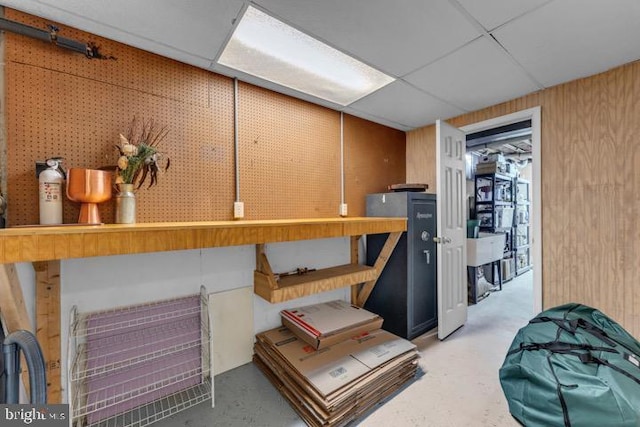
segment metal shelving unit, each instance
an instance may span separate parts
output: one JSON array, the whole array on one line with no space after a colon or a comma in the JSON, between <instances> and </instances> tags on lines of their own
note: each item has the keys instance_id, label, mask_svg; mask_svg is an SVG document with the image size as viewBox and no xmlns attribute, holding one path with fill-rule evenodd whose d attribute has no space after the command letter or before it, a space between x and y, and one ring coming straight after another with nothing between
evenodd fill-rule
<instances>
[{"instance_id":1,"label":"metal shelving unit","mask_svg":"<svg viewBox=\"0 0 640 427\"><path fill-rule=\"evenodd\" d=\"M512 226L513 198L513 178L505 175L497 174L477 174L475 178L476 202L476 218L480 220L480 228L484 231L498 232L503 231L508 231Z\"/></svg>"},{"instance_id":2,"label":"metal shelving unit","mask_svg":"<svg viewBox=\"0 0 640 427\"><path fill-rule=\"evenodd\" d=\"M515 207L513 224L514 256L517 276L531 269L531 248L530 205L530 181L520 178L514 179L513 187L515 191Z\"/></svg>"},{"instance_id":3,"label":"metal shelving unit","mask_svg":"<svg viewBox=\"0 0 640 427\"><path fill-rule=\"evenodd\" d=\"M515 192L514 187L514 180L512 176L496 173L475 174L475 203L476 219L480 220L480 231L506 234L504 253L502 263L502 280L507 281L513 278L515 270L514 245L513 237L514 233L513 225Z\"/></svg>"}]
</instances>

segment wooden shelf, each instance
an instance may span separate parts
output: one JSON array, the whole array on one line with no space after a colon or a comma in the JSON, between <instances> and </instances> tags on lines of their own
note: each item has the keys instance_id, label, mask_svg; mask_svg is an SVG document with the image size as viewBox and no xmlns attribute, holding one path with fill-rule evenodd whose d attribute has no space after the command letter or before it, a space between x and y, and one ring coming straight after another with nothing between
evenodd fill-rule
<instances>
[{"instance_id":1,"label":"wooden shelf","mask_svg":"<svg viewBox=\"0 0 640 427\"><path fill-rule=\"evenodd\" d=\"M504 201L497 201L494 203L491 201L477 201L476 204L479 205L489 205L493 204L496 206L512 206L513 204L512 202Z\"/></svg>"},{"instance_id":2,"label":"wooden shelf","mask_svg":"<svg viewBox=\"0 0 640 427\"><path fill-rule=\"evenodd\" d=\"M363 307L402 234L402 231L390 232L384 245L373 267L357 264L357 239L351 239L352 253L352 263L318 270L309 271L303 274L283 276L278 280L271 267L266 254L264 244L256 244L256 269L254 273L254 292L270 303L277 303L313 294L345 287L352 287L352 303Z\"/></svg>"},{"instance_id":3,"label":"wooden shelf","mask_svg":"<svg viewBox=\"0 0 640 427\"><path fill-rule=\"evenodd\" d=\"M79 225L19 227L0 230L0 263L28 262L115 255L180 250L317 239L406 231L406 218L353 217L349 218L332 218L277 220L259 220L195 222L142 223L131 225L109 224L93 226Z\"/></svg>"},{"instance_id":4,"label":"wooden shelf","mask_svg":"<svg viewBox=\"0 0 640 427\"><path fill-rule=\"evenodd\" d=\"M356 264L347 264L310 272L303 275L293 275L280 278L277 282L277 288L273 288L272 276L259 271L254 271L254 292L271 303L277 303L318 293L354 285L377 279L378 275L374 267Z\"/></svg>"}]
</instances>

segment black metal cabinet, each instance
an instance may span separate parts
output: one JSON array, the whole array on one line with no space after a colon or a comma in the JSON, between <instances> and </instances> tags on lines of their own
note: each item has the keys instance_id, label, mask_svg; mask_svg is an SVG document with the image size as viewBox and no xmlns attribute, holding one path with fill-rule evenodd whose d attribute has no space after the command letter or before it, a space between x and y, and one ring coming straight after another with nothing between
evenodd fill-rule
<instances>
[{"instance_id":1,"label":"black metal cabinet","mask_svg":"<svg viewBox=\"0 0 640 427\"><path fill-rule=\"evenodd\" d=\"M407 339L412 339L437 326L437 318L436 245L433 240L436 233L436 196L432 194L411 192L371 194L367 196L367 216L392 217L408 217L407 232L403 233L399 241L365 305L366 309L380 315L384 320L383 329ZM388 234L367 235L367 265L373 265L383 247Z\"/></svg>"}]
</instances>

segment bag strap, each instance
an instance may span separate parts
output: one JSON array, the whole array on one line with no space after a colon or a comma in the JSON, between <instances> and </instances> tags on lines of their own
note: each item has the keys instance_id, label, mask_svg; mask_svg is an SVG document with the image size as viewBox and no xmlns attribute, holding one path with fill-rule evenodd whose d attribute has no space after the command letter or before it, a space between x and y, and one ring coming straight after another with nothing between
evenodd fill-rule
<instances>
[{"instance_id":1,"label":"bag strap","mask_svg":"<svg viewBox=\"0 0 640 427\"><path fill-rule=\"evenodd\" d=\"M615 365L611 364L606 360L594 356L591 352L596 351L611 353L620 353L618 350L606 347L600 347L587 344L578 344L555 341L550 342L526 344L520 343L519 347L508 352L507 356L524 351L532 351L545 350L549 351L548 359L553 354L557 354L570 355L578 358L582 363L587 364L593 363L609 367L610 369L614 370L640 384L640 377L637 376ZM624 356L629 356L625 352Z\"/></svg>"},{"instance_id":2,"label":"bag strap","mask_svg":"<svg viewBox=\"0 0 640 427\"><path fill-rule=\"evenodd\" d=\"M550 322L555 324L558 328L567 332L574 336L579 327L591 335L599 339L608 345L612 347L619 345L634 354L640 357L636 349L631 348L629 345L612 337L605 331L592 323L581 318L577 319L569 320L565 318L554 318L546 316L541 316L530 320L530 324ZM557 334L557 340L559 337Z\"/></svg>"},{"instance_id":3,"label":"bag strap","mask_svg":"<svg viewBox=\"0 0 640 427\"><path fill-rule=\"evenodd\" d=\"M638 356L640 356L637 351L629 346L625 343L618 340L608 335L608 333L594 324L583 319L578 319L578 326L584 329L585 331L598 338L610 345L618 344L630 352Z\"/></svg>"},{"instance_id":4,"label":"bag strap","mask_svg":"<svg viewBox=\"0 0 640 427\"><path fill-rule=\"evenodd\" d=\"M552 354L547 354L547 360L550 370L553 375L556 382L556 393L558 397L561 407L563 413L564 427L571 427L571 424L568 411L567 405L562 392L562 387L571 388L575 388L575 385L563 385L559 380L556 374L551 358Z\"/></svg>"},{"instance_id":5,"label":"bag strap","mask_svg":"<svg viewBox=\"0 0 640 427\"><path fill-rule=\"evenodd\" d=\"M598 358L594 356L590 353L586 353L580 356L580 360L584 363L588 364L589 363L594 363L600 365L606 366L615 371L623 375L637 383L640 384L640 378L617 366L610 363L606 360Z\"/></svg>"},{"instance_id":6,"label":"bag strap","mask_svg":"<svg viewBox=\"0 0 640 427\"><path fill-rule=\"evenodd\" d=\"M571 321L566 319L560 318L554 318L546 316L541 316L533 318L529 322L529 324L542 323L550 322L555 324L561 329L573 334L575 333L575 327L571 326Z\"/></svg>"},{"instance_id":7,"label":"bag strap","mask_svg":"<svg viewBox=\"0 0 640 427\"><path fill-rule=\"evenodd\" d=\"M521 351L528 351L547 350L553 353L580 355L576 350L591 351L600 351L612 353L618 353L617 350L606 347L600 347L587 344L579 344L556 341L550 341L552 342L540 343L534 343L528 344L520 343L519 347L508 352L507 355L511 355Z\"/></svg>"}]
</instances>

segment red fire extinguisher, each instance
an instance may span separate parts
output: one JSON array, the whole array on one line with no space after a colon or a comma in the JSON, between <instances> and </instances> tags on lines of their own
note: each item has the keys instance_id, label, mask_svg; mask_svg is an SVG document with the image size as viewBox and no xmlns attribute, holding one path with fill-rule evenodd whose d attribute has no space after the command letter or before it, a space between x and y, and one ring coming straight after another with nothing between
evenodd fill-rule
<instances>
[{"instance_id":1,"label":"red fire extinguisher","mask_svg":"<svg viewBox=\"0 0 640 427\"><path fill-rule=\"evenodd\" d=\"M60 164L63 158L52 158L46 160L46 164L47 168L41 171L38 176L39 184L39 212L40 224L62 224L63 220L62 197L63 199L64 189L63 185L65 177Z\"/></svg>"}]
</instances>

